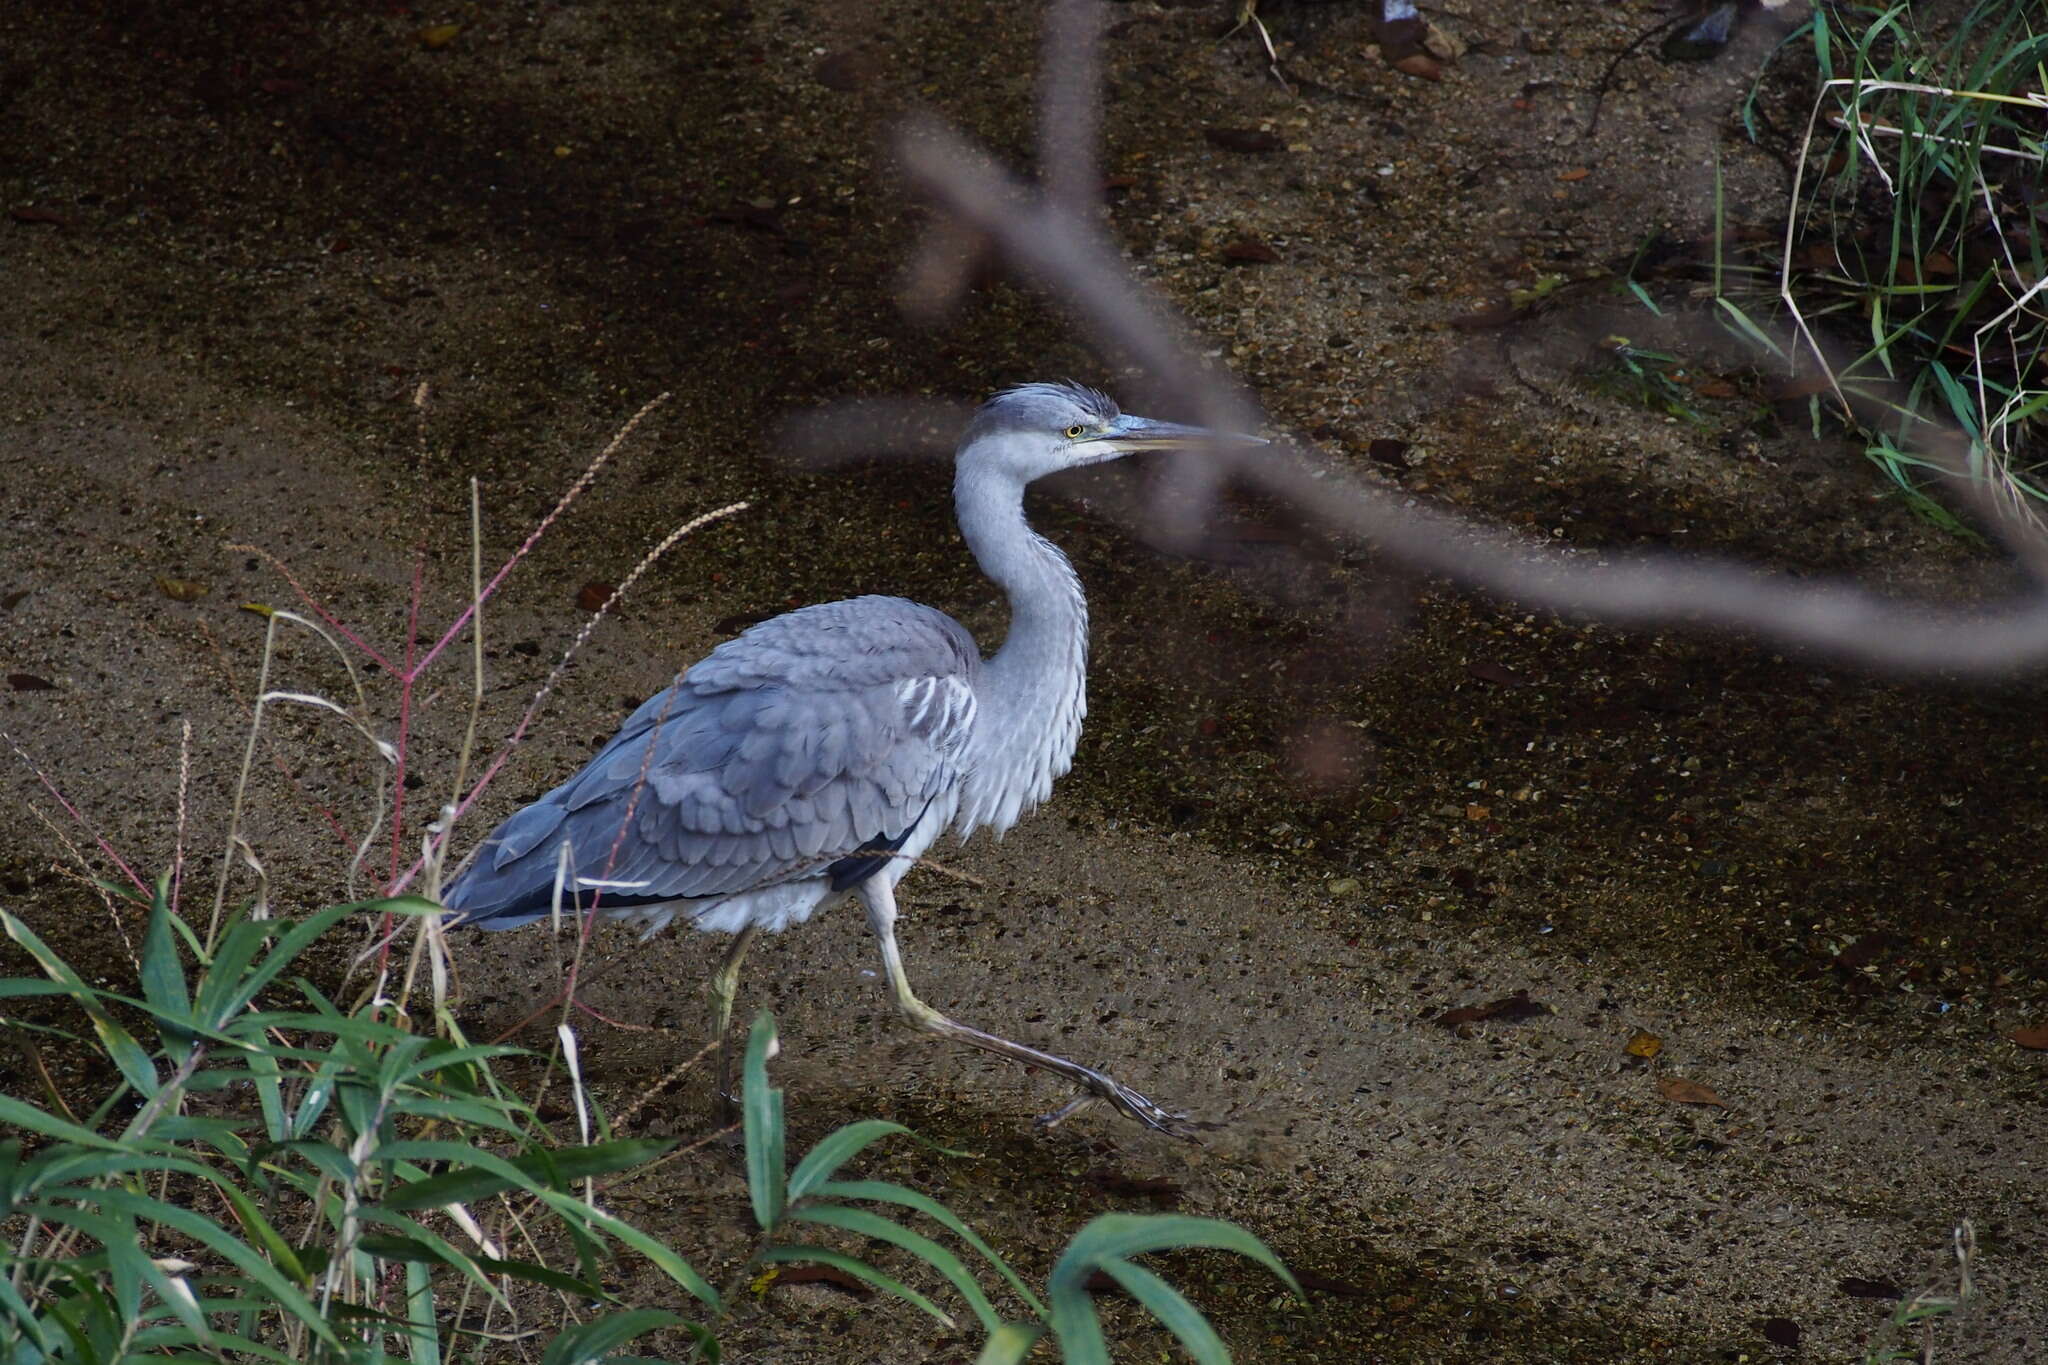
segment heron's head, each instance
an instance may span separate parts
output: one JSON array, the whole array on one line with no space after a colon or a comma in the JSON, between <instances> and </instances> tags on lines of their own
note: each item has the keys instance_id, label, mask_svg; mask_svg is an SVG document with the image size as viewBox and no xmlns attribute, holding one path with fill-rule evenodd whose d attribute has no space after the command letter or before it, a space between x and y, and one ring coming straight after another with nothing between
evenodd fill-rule
<instances>
[{"instance_id":1,"label":"heron's head","mask_svg":"<svg viewBox=\"0 0 2048 1365\"><path fill-rule=\"evenodd\" d=\"M1216 438L1208 429L1123 414L1107 394L1073 383L1032 383L1000 391L980 407L968 427L956 458L963 472L977 466L1012 476L1025 483L1062 470L1111 460L1142 450L1184 447Z\"/></svg>"}]
</instances>

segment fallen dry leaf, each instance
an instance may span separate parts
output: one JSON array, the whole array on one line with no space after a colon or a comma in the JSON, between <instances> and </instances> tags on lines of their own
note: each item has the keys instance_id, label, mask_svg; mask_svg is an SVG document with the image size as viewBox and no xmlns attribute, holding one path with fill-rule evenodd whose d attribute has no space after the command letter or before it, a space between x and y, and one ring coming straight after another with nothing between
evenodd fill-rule
<instances>
[{"instance_id":1,"label":"fallen dry leaf","mask_svg":"<svg viewBox=\"0 0 2048 1365\"><path fill-rule=\"evenodd\" d=\"M1354 1298L1366 1297L1370 1291L1356 1284L1304 1271L1297 1271L1296 1280L1304 1290L1341 1297Z\"/></svg>"},{"instance_id":2,"label":"fallen dry leaf","mask_svg":"<svg viewBox=\"0 0 2048 1365\"><path fill-rule=\"evenodd\" d=\"M1563 182L1576 182L1586 179L1591 173L1590 168L1578 167L1561 173L1557 178Z\"/></svg>"},{"instance_id":3,"label":"fallen dry leaf","mask_svg":"<svg viewBox=\"0 0 2048 1365\"><path fill-rule=\"evenodd\" d=\"M1665 1076L1658 1078L1657 1088L1661 1098L1674 1103L1717 1106L1724 1108L1730 1108L1712 1089L1704 1085L1681 1077Z\"/></svg>"},{"instance_id":4,"label":"fallen dry leaf","mask_svg":"<svg viewBox=\"0 0 2048 1365\"><path fill-rule=\"evenodd\" d=\"M1637 1030L1626 1045L1625 1052L1629 1055L1645 1059L1654 1058L1662 1051L1663 1040L1658 1036L1643 1030Z\"/></svg>"},{"instance_id":5,"label":"fallen dry leaf","mask_svg":"<svg viewBox=\"0 0 2048 1365\"><path fill-rule=\"evenodd\" d=\"M1505 325L1515 320L1520 315L1510 302L1501 300L1480 309L1473 313L1452 319L1450 325L1461 330L1483 330Z\"/></svg>"},{"instance_id":6,"label":"fallen dry leaf","mask_svg":"<svg viewBox=\"0 0 2048 1365\"><path fill-rule=\"evenodd\" d=\"M0 595L0 610L12 611L28 594L28 589L15 589Z\"/></svg>"},{"instance_id":7,"label":"fallen dry leaf","mask_svg":"<svg viewBox=\"0 0 2048 1365\"><path fill-rule=\"evenodd\" d=\"M7 678L10 689L16 691L31 691L54 690L56 684L40 676L24 673L10 673Z\"/></svg>"},{"instance_id":8,"label":"fallen dry leaf","mask_svg":"<svg viewBox=\"0 0 2048 1365\"><path fill-rule=\"evenodd\" d=\"M1092 1168L1082 1175L1082 1180L1103 1194L1115 1197L1141 1197L1163 1204L1176 1203L1183 1192L1183 1185L1161 1177L1134 1177L1112 1166L1103 1165Z\"/></svg>"},{"instance_id":9,"label":"fallen dry leaf","mask_svg":"<svg viewBox=\"0 0 2048 1365\"><path fill-rule=\"evenodd\" d=\"M1829 391L1832 386L1828 377L1823 372L1810 375L1776 381L1767 387L1767 397L1774 402L1793 400Z\"/></svg>"},{"instance_id":10,"label":"fallen dry leaf","mask_svg":"<svg viewBox=\"0 0 2048 1365\"><path fill-rule=\"evenodd\" d=\"M1467 662L1466 671L1471 678L1498 686L1513 687L1527 685L1528 679L1507 667L1487 659L1480 659Z\"/></svg>"},{"instance_id":11,"label":"fallen dry leaf","mask_svg":"<svg viewBox=\"0 0 2048 1365\"><path fill-rule=\"evenodd\" d=\"M598 581L585 583L578 591L576 600L579 608L588 612L598 612L611 600L615 590L612 584Z\"/></svg>"},{"instance_id":12,"label":"fallen dry leaf","mask_svg":"<svg viewBox=\"0 0 2048 1365\"><path fill-rule=\"evenodd\" d=\"M1367 449L1368 456L1377 463L1400 472L1407 472L1406 452L1413 446L1411 442L1394 438L1375 438L1369 442Z\"/></svg>"},{"instance_id":13,"label":"fallen dry leaf","mask_svg":"<svg viewBox=\"0 0 2048 1365\"><path fill-rule=\"evenodd\" d=\"M1240 237L1227 244L1221 252L1225 261L1234 264L1264 264L1277 263L1282 259L1272 247L1252 237Z\"/></svg>"},{"instance_id":14,"label":"fallen dry leaf","mask_svg":"<svg viewBox=\"0 0 2048 1365\"><path fill-rule=\"evenodd\" d=\"M842 1290L858 1298L865 1299L872 1296L872 1288L850 1273L833 1266L808 1264L778 1267L773 1278L766 1287L804 1283L820 1283Z\"/></svg>"},{"instance_id":15,"label":"fallen dry leaf","mask_svg":"<svg viewBox=\"0 0 2048 1365\"><path fill-rule=\"evenodd\" d=\"M1393 68L1407 75L1436 82L1443 80L1441 63L1426 53L1417 52L1400 58L1392 63Z\"/></svg>"},{"instance_id":16,"label":"fallen dry leaf","mask_svg":"<svg viewBox=\"0 0 2048 1365\"><path fill-rule=\"evenodd\" d=\"M826 88L840 92L852 92L869 83L878 72L879 65L873 55L859 49L847 49L832 53L820 59L812 69L813 78Z\"/></svg>"},{"instance_id":17,"label":"fallen dry leaf","mask_svg":"<svg viewBox=\"0 0 2048 1365\"><path fill-rule=\"evenodd\" d=\"M1440 1014L1432 1022L1455 1031L1470 1023L1493 1020L1505 1022L1518 1022L1554 1013L1549 1006L1528 999L1527 991L1519 991L1514 994L1479 1006L1457 1007Z\"/></svg>"},{"instance_id":18,"label":"fallen dry leaf","mask_svg":"<svg viewBox=\"0 0 2048 1365\"><path fill-rule=\"evenodd\" d=\"M1836 246L1830 241L1818 241L1804 244L1794 249L1789 258L1791 264L1796 268L1836 272L1841 272L1843 268Z\"/></svg>"},{"instance_id":19,"label":"fallen dry leaf","mask_svg":"<svg viewBox=\"0 0 2048 1365\"><path fill-rule=\"evenodd\" d=\"M46 225L64 228L74 226L73 220L53 210L37 206L27 206L10 210L9 216L14 222L26 225Z\"/></svg>"},{"instance_id":20,"label":"fallen dry leaf","mask_svg":"<svg viewBox=\"0 0 2048 1365\"><path fill-rule=\"evenodd\" d=\"M1222 149L1243 154L1271 154L1284 149L1284 140L1277 134L1262 130L1213 127L1204 130L1204 138L1212 145Z\"/></svg>"},{"instance_id":21,"label":"fallen dry leaf","mask_svg":"<svg viewBox=\"0 0 2048 1365\"><path fill-rule=\"evenodd\" d=\"M210 591L210 585L203 582L159 576L155 580L156 585L162 595L176 602L192 602L205 597Z\"/></svg>"},{"instance_id":22,"label":"fallen dry leaf","mask_svg":"<svg viewBox=\"0 0 2048 1365\"><path fill-rule=\"evenodd\" d=\"M429 50L438 50L446 47L462 32L462 25L449 23L430 26L419 31L417 37L421 46Z\"/></svg>"},{"instance_id":23,"label":"fallen dry leaf","mask_svg":"<svg viewBox=\"0 0 2048 1365\"><path fill-rule=\"evenodd\" d=\"M1466 818L1471 821L1480 821L1490 818L1491 814L1490 807L1480 804L1468 804L1465 810Z\"/></svg>"},{"instance_id":24,"label":"fallen dry leaf","mask_svg":"<svg viewBox=\"0 0 2048 1365\"><path fill-rule=\"evenodd\" d=\"M2048 1050L2048 1025L2036 1025L2016 1028L2009 1033L2010 1040L2022 1048L2033 1050Z\"/></svg>"},{"instance_id":25,"label":"fallen dry leaf","mask_svg":"<svg viewBox=\"0 0 2048 1365\"><path fill-rule=\"evenodd\" d=\"M1694 391L1702 397L1720 399L1732 399L1740 396L1740 391L1736 385L1725 380L1711 379L1697 383Z\"/></svg>"}]
</instances>

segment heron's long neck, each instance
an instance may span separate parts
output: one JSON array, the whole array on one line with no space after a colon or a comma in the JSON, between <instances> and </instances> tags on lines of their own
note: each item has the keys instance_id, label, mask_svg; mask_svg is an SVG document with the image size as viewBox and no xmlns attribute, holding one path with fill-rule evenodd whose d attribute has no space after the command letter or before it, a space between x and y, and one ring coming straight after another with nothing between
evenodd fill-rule
<instances>
[{"instance_id":1,"label":"heron's long neck","mask_svg":"<svg viewBox=\"0 0 2048 1365\"><path fill-rule=\"evenodd\" d=\"M1082 586L1065 554L1030 528L1024 517L1022 484L980 470L956 476L956 504L963 536L984 572L1006 592L1012 617L1004 644L984 666L977 698L977 717L958 823L963 836L984 823L1000 834L1050 794L1053 780L1069 770L1086 707L1087 612Z\"/></svg>"}]
</instances>

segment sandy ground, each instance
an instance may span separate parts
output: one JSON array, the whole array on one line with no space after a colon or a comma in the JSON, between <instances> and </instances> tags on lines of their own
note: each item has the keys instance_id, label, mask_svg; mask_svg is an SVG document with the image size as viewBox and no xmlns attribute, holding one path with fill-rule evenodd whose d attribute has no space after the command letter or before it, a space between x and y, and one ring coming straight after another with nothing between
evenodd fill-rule
<instances>
[{"instance_id":1,"label":"sandy ground","mask_svg":"<svg viewBox=\"0 0 2048 1365\"><path fill-rule=\"evenodd\" d=\"M1256 508L1194 560L1167 560L1089 512L1125 486L1108 475L1041 501L1040 523L1071 549L1096 602L1094 709L1075 775L1036 820L907 883L906 954L921 994L968 1021L1077 1055L1225 1126L1192 1148L1092 1112L1047 1135L1028 1121L1061 1097L1042 1081L907 1036L890 1019L865 927L845 911L755 950L740 1006L778 1011L791 1113L803 1137L880 1112L979 1159L893 1151L874 1167L950 1200L1035 1273L1094 1212L1157 1204L1100 1172L1171 1182L1180 1208L1244 1221L1320 1285L1304 1309L1240 1266L1191 1257L1170 1264L1247 1360L1836 1360L1904 1342L1871 1292L1952 1288L1951 1228L1975 1225L1978 1299L1936 1338L1946 1360L2048 1358L2044 1060L2004 1036L2044 1017L2041 688L1893 687L1736 644L1573 628L1401 579L1351 545L1288 560ZM778 416L825 398L920 391L969 401L1002 382L1069 374L1115 387L1128 377L1020 293L991 284L947 331L902 321L888 289L918 223L875 148L888 120L910 106L941 111L1012 159L1029 154L1033 11L887 4L298 10L52 4L0 14L0 279L0 599L0 725L140 871L165 865L178 838L181 726L191 724L188 883L205 903L255 682L262 625L240 602L296 603L268 554L377 650L402 656L417 564L429 639L465 594L468 477L483 481L486 561L501 561L621 422L657 391L676 395L514 575L492 613L485 734L503 736L576 629L583 585L614 582L675 522L741 495L757 509L682 545L593 637L489 804L495 817L570 771L641 696L746 619L853 591L896 591L947 606L992 642L1003 615L953 538L939 468L886 462L827 477L789 473L766 438ZM1625 59L1590 141L1591 91L1653 6L1479 4L1437 17L1472 47L1436 84L1387 71L1349 4L1274 10L1298 89L1283 91L1211 7L1115 6L1107 132L1113 230L1288 431L1423 495L1580 543L1690 545L1905 586L1997 590L2002 570L1912 520L1850 448L1736 400L1694 429L1587 384L1599 336L1626 329L1728 367L1729 343L1702 326L1654 324L1595 277L1657 231L1704 232L1718 153L1734 219L1771 222L1786 176L1728 120L1773 37L1698 68ZM284 717L261 753L249 832L286 910L338 895L369 804L363 744L310 714ZM623 1106L698 1042L708 940L603 938L587 1003L645 1031L589 1028L600 1089ZM901 1309L820 1289L776 1290L729 1329L730 1359L955 1361L974 1352ZM93 898L49 868L85 837L12 762L0 895L111 981L126 957ZM711 1266L743 1245L744 1196L734 1164L718 1155L617 1190L619 1204ZM464 941L466 1009L480 1031L514 1020L546 976L546 939L534 932ZM410 723L415 809L450 781L468 684L452 660L423 683ZM1446 324L1552 272L1583 280L1526 323L1474 334ZM273 684L337 693L347 682L326 647L294 637ZM689 1076L646 1109L649 1129L700 1132L705 1087ZM1447 1029L1438 1015L1519 992L1548 1011ZM1111 1307L1128 1358L1159 1358L1165 1333ZM1280 149L1240 154L1203 132L1269 130ZM395 727L397 689L371 669L372 706ZM1666 1099L1671 1077L1708 1087L1720 1106ZM1227 265L1239 238L1271 245L1276 262ZM1664 1040L1652 1062L1624 1050L1639 1029ZM443 18L463 28L441 48L416 35Z\"/></svg>"}]
</instances>

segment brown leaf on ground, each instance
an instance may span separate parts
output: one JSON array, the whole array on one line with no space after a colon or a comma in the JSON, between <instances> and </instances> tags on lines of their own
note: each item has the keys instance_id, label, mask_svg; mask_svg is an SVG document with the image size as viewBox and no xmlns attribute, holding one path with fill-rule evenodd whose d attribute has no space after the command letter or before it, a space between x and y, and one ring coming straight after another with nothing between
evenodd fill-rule
<instances>
[{"instance_id":1,"label":"brown leaf on ground","mask_svg":"<svg viewBox=\"0 0 2048 1365\"><path fill-rule=\"evenodd\" d=\"M874 1291L870 1286L844 1270L824 1265L791 1265L779 1267L769 1287L803 1283L820 1283L842 1290L860 1299L870 1298Z\"/></svg>"},{"instance_id":2,"label":"brown leaf on ground","mask_svg":"<svg viewBox=\"0 0 2048 1365\"><path fill-rule=\"evenodd\" d=\"M849 49L829 54L818 61L812 69L813 79L828 89L840 92L852 92L871 82L879 71L879 63L872 54L856 49Z\"/></svg>"},{"instance_id":3,"label":"brown leaf on ground","mask_svg":"<svg viewBox=\"0 0 2048 1365\"><path fill-rule=\"evenodd\" d=\"M1222 251L1223 260L1233 264L1265 264L1278 263L1282 258L1271 246L1255 238L1240 237L1227 244Z\"/></svg>"},{"instance_id":4,"label":"brown leaf on ground","mask_svg":"<svg viewBox=\"0 0 2048 1365\"><path fill-rule=\"evenodd\" d=\"M463 26L459 24L445 23L422 28L417 35L420 45L429 50L437 50L447 47L462 31Z\"/></svg>"},{"instance_id":5,"label":"brown leaf on ground","mask_svg":"<svg viewBox=\"0 0 2048 1365\"><path fill-rule=\"evenodd\" d=\"M2048 1025L2036 1025L2016 1028L2007 1035L2011 1041L2023 1048L2034 1050L2048 1050Z\"/></svg>"},{"instance_id":6,"label":"brown leaf on ground","mask_svg":"<svg viewBox=\"0 0 2048 1365\"><path fill-rule=\"evenodd\" d=\"M205 597L211 590L209 583L159 576L155 580L155 584L162 595L176 602L192 602Z\"/></svg>"},{"instance_id":7,"label":"brown leaf on ground","mask_svg":"<svg viewBox=\"0 0 2048 1365\"><path fill-rule=\"evenodd\" d=\"M1455 1031L1468 1024L1485 1021L1518 1022L1549 1015L1554 1012L1549 1006L1530 1000L1526 991L1519 991L1514 994L1479 1006L1457 1007L1440 1014L1432 1022Z\"/></svg>"},{"instance_id":8,"label":"brown leaf on ground","mask_svg":"<svg viewBox=\"0 0 2048 1365\"><path fill-rule=\"evenodd\" d=\"M1098 1269L1090 1272L1082 1287L1090 1294L1122 1294L1126 1292L1121 1284L1103 1270Z\"/></svg>"},{"instance_id":9,"label":"brown leaf on ground","mask_svg":"<svg viewBox=\"0 0 2048 1365\"><path fill-rule=\"evenodd\" d=\"M1369 442L1367 449L1368 456L1377 463L1399 472L1406 472L1408 468L1405 456L1413 443L1395 438L1375 438Z\"/></svg>"},{"instance_id":10,"label":"brown leaf on ground","mask_svg":"<svg viewBox=\"0 0 2048 1365\"><path fill-rule=\"evenodd\" d=\"M1671 1103L1715 1106L1725 1108L1731 1107L1710 1088L1700 1083L1676 1076L1663 1076L1658 1078L1657 1087L1660 1096Z\"/></svg>"},{"instance_id":11,"label":"brown leaf on ground","mask_svg":"<svg viewBox=\"0 0 2048 1365\"><path fill-rule=\"evenodd\" d=\"M1580 181L1589 177L1591 173L1590 169L1585 167L1579 167L1561 173L1557 177L1559 181L1568 183Z\"/></svg>"},{"instance_id":12,"label":"brown leaf on ground","mask_svg":"<svg viewBox=\"0 0 2048 1365\"><path fill-rule=\"evenodd\" d=\"M1802 398L1829 391L1832 386L1827 376L1823 372L1810 375L1775 381L1767 387L1767 397L1775 402Z\"/></svg>"},{"instance_id":13,"label":"brown leaf on ground","mask_svg":"<svg viewBox=\"0 0 2048 1365\"><path fill-rule=\"evenodd\" d=\"M1863 935L1842 949L1835 959L1837 965L1848 971L1857 971L1878 962L1889 950L1904 943L1901 937L1893 933L1881 931Z\"/></svg>"},{"instance_id":14,"label":"brown leaf on ground","mask_svg":"<svg viewBox=\"0 0 2048 1365\"><path fill-rule=\"evenodd\" d=\"M1662 1051L1663 1040L1658 1036L1643 1030L1636 1030L1624 1049L1628 1055L1645 1059L1652 1059Z\"/></svg>"},{"instance_id":15,"label":"brown leaf on ground","mask_svg":"<svg viewBox=\"0 0 2048 1365\"><path fill-rule=\"evenodd\" d=\"M28 589L16 589L0 594L0 610L11 611L28 596Z\"/></svg>"},{"instance_id":16,"label":"brown leaf on ground","mask_svg":"<svg viewBox=\"0 0 2048 1365\"><path fill-rule=\"evenodd\" d=\"M1183 1185L1164 1178L1132 1176L1112 1166L1102 1165L1090 1169L1081 1176L1082 1181L1107 1196L1146 1198L1162 1204L1177 1203L1184 1190Z\"/></svg>"},{"instance_id":17,"label":"brown leaf on ground","mask_svg":"<svg viewBox=\"0 0 2048 1365\"><path fill-rule=\"evenodd\" d=\"M1296 1279L1303 1289L1310 1292L1327 1294L1340 1297L1355 1298L1367 1297L1371 1291L1358 1285L1309 1272L1296 1271Z\"/></svg>"},{"instance_id":18,"label":"brown leaf on ground","mask_svg":"<svg viewBox=\"0 0 2048 1365\"><path fill-rule=\"evenodd\" d=\"M39 676L26 673L11 673L6 676L9 688L14 691L31 691L54 690L57 684Z\"/></svg>"},{"instance_id":19,"label":"brown leaf on ground","mask_svg":"<svg viewBox=\"0 0 2048 1365\"><path fill-rule=\"evenodd\" d=\"M1393 68L1407 75L1439 83L1443 79L1441 63L1426 53L1419 52L1402 57L1391 63Z\"/></svg>"},{"instance_id":20,"label":"brown leaf on ground","mask_svg":"<svg viewBox=\"0 0 2048 1365\"><path fill-rule=\"evenodd\" d=\"M1832 241L1816 241L1803 244L1795 248L1789 256L1792 267L1840 273L1843 269L1836 246Z\"/></svg>"},{"instance_id":21,"label":"brown leaf on ground","mask_svg":"<svg viewBox=\"0 0 2048 1365\"><path fill-rule=\"evenodd\" d=\"M1772 1317L1763 1323L1762 1332L1766 1340L1776 1346L1794 1348L1798 1347L1801 1337L1801 1329L1796 1321L1781 1317Z\"/></svg>"},{"instance_id":22,"label":"brown leaf on ground","mask_svg":"<svg viewBox=\"0 0 2048 1365\"><path fill-rule=\"evenodd\" d=\"M1281 151L1285 145L1284 139L1277 134L1263 130L1213 127L1204 129L1204 138L1212 145L1225 150L1243 154L1265 155Z\"/></svg>"},{"instance_id":23,"label":"brown leaf on ground","mask_svg":"<svg viewBox=\"0 0 2048 1365\"><path fill-rule=\"evenodd\" d=\"M1740 397L1740 389L1734 384L1724 379L1709 379L1695 385L1695 392L1704 398L1731 399Z\"/></svg>"},{"instance_id":24,"label":"brown leaf on ground","mask_svg":"<svg viewBox=\"0 0 2048 1365\"><path fill-rule=\"evenodd\" d=\"M10 210L9 216L14 222L26 225L44 225L68 228L75 225L73 219L47 208L31 205Z\"/></svg>"},{"instance_id":25,"label":"brown leaf on ground","mask_svg":"<svg viewBox=\"0 0 2048 1365\"><path fill-rule=\"evenodd\" d=\"M1516 320L1521 314L1512 304L1505 300L1500 300L1469 314L1451 319L1450 325L1455 328L1469 331L1484 330L1503 326Z\"/></svg>"},{"instance_id":26,"label":"brown leaf on ground","mask_svg":"<svg viewBox=\"0 0 2048 1365\"><path fill-rule=\"evenodd\" d=\"M592 581L582 585L577 594L576 601L579 608L588 612L596 612L602 609L611 599L615 591L614 585L599 581Z\"/></svg>"},{"instance_id":27,"label":"brown leaf on ground","mask_svg":"<svg viewBox=\"0 0 2048 1365\"><path fill-rule=\"evenodd\" d=\"M1466 668L1467 675L1479 681L1503 687L1515 687L1527 685L1529 679L1503 665L1486 659L1468 661Z\"/></svg>"}]
</instances>

